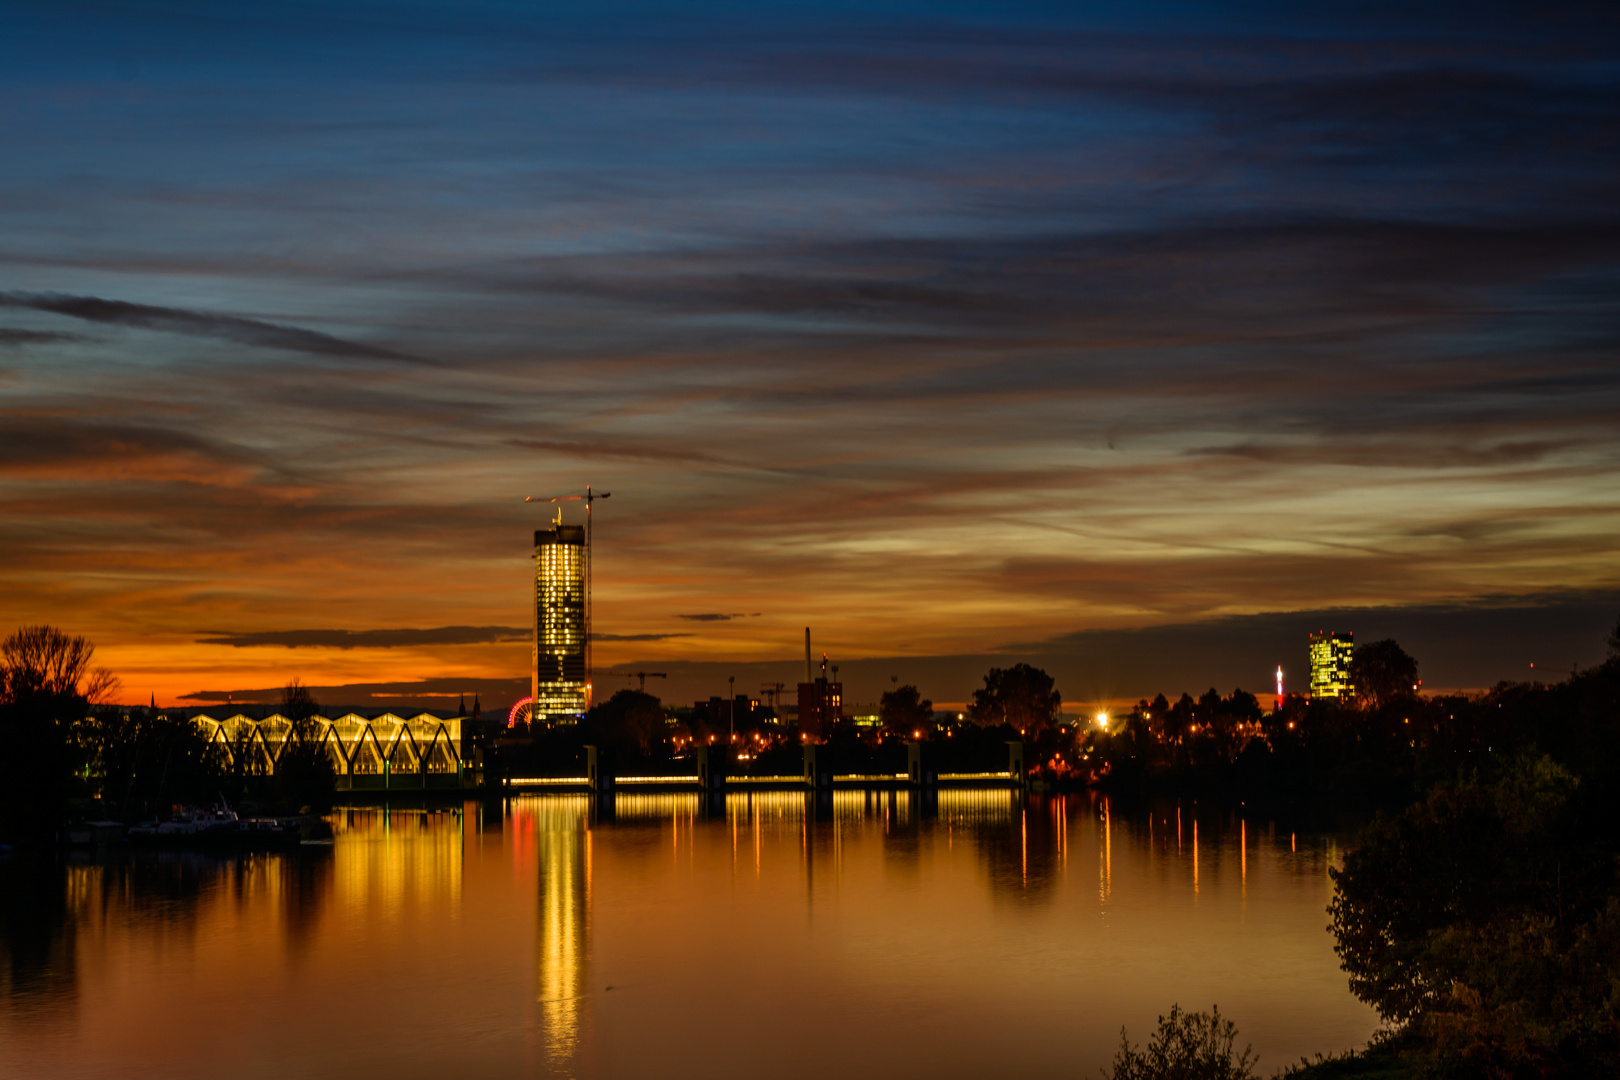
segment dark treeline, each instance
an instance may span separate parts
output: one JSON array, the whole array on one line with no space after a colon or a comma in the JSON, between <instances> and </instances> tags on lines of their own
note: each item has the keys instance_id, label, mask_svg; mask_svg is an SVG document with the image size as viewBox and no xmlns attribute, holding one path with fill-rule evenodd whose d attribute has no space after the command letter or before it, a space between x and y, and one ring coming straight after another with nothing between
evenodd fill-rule
<instances>
[{"instance_id":1,"label":"dark treeline","mask_svg":"<svg viewBox=\"0 0 1620 1080\"><path fill-rule=\"evenodd\" d=\"M1184 694L1174 703L1162 696L1139 703L1124 721L1089 735L1082 757L1089 774L1106 789L1122 793L1138 790L1231 794L1247 798L1280 797L1344 803L1405 804L1442 780L1520 747L1535 746L1565 761L1612 753L1617 749L1611 662L1558 684L1502 683L1485 693L1425 696L1416 693L1417 664L1391 640L1358 647L1350 670L1356 694L1346 699L1286 697L1274 711L1265 712L1253 696L1240 690L1225 698L1213 689L1196 699Z\"/></svg>"},{"instance_id":2,"label":"dark treeline","mask_svg":"<svg viewBox=\"0 0 1620 1080\"><path fill-rule=\"evenodd\" d=\"M1096 744L1117 784L1217 783L1243 790L1299 792L1320 784L1331 794L1411 792L1404 810L1379 812L1335 870L1330 925L1352 992L1378 1010L1386 1026L1367 1049L1296 1065L1283 1075L1316 1078L1412 1078L1516 1080L1620 1076L1620 797L1620 629L1616 624L1606 662L1557 684L1503 684L1480 696L1423 698L1402 691L1416 671L1401 660L1398 679L1358 695L1359 706L1296 703L1254 721L1217 695L1169 706L1167 728L1153 728L1165 702L1144 703L1125 730ZM1116 1080L1253 1078L1249 1060L1234 1052L1234 1030L1210 1015L1173 1011L1144 1051L1125 1041L1110 1076ZM1204 743L1192 726L1215 728ZM1381 663L1400 657L1384 647Z\"/></svg>"},{"instance_id":3,"label":"dark treeline","mask_svg":"<svg viewBox=\"0 0 1620 1080\"><path fill-rule=\"evenodd\" d=\"M211 746L191 719L153 709L109 704L119 682L107 670L93 667L94 645L46 625L20 628L0 644L0 843L48 837L70 818L112 817L128 821L158 813L178 803L248 800L284 811L330 806L336 781L331 760L313 741L296 738L318 706L295 680L283 694L282 712L294 721L294 741L281 753L273 774L249 748Z\"/></svg>"},{"instance_id":4,"label":"dark treeline","mask_svg":"<svg viewBox=\"0 0 1620 1080\"><path fill-rule=\"evenodd\" d=\"M815 742L826 766L839 773L898 773L906 770L908 741L927 743L930 766L939 771L987 771L1007 768L1009 742L1027 741L1073 758L1080 739L1078 726L1061 724L1061 697L1050 675L1025 663L1006 669L991 669L963 719L937 712L914 685L900 685L882 695L877 727L864 727L847 718L821 730L807 730L795 722L782 723L773 713L723 707L718 714L670 712L656 697L636 690L622 690L592 708L578 724L550 727L521 725L486 748L486 763L494 774L508 777L581 775L588 745L611 753L616 770L658 775L690 772L694 747L705 744L731 748L730 766L734 771L757 775L797 775L802 773L805 743ZM1051 779L1051 769L1035 768L1036 775Z\"/></svg>"},{"instance_id":5,"label":"dark treeline","mask_svg":"<svg viewBox=\"0 0 1620 1080\"><path fill-rule=\"evenodd\" d=\"M1410 740L1406 761L1423 788L1404 812L1380 816L1363 834L1335 875L1332 927L1352 991L1377 1009L1392 1031L1378 1050L1421 1075L1462 1078L1620 1076L1620 831L1620 627L1617 623L1606 663L1555 685L1502 686L1455 713L1469 728L1439 727L1442 717L1420 711L1411 722L1439 728L1423 752L1424 736Z\"/></svg>"}]
</instances>

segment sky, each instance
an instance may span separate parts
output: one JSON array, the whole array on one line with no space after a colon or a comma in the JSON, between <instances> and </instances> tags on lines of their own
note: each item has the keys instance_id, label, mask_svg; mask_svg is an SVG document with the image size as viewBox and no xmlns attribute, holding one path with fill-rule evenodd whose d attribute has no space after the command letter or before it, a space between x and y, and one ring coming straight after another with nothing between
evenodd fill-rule
<instances>
[{"instance_id":1,"label":"sky","mask_svg":"<svg viewBox=\"0 0 1620 1080\"><path fill-rule=\"evenodd\" d=\"M807 624L862 699L912 677L937 702L963 701L988 665L1040 659L1072 701L1270 685L1275 665L1301 671L1309 629L1408 635L1428 686L1474 687L1601 660L1620 597L1620 19L1605 5L1341 4L1324 15L1281 4L173 4L0 4L0 629L44 621L90 637L131 700L192 701L303 680L350 704L525 683L536 496L598 490L594 587L598 670L670 672L650 687L675 700L724 692L723 673L794 681Z\"/></svg>"}]
</instances>

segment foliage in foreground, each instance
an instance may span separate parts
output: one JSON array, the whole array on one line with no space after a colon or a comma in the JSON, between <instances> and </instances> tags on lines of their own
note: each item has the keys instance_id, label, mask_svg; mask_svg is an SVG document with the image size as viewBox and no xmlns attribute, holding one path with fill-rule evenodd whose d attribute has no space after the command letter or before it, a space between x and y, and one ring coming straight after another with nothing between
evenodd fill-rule
<instances>
[{"instance_id":1,"label":"foliage in foreground","mask_svg":"<svg viewBox=\"0 0 1620 1080\"><path fill-rule=\"evenodd\" d=\"M1498 1077L1620 1075L1620 886L1615 873L1619 849L1610 835L1612 797L1597 778L1588 786L1547 756L1521 752L1486 779L1476 775L1438 786L1400 817L1376 823L1335 874L1336 895L1329 913L1352 991L1414 1037L1425 1067L1434 1076Z\"/></svg>"},{"instance_id":2,"label":"foliage in foreground","mask_svg":"<svg viewBox=\"0 0 1620 1080\"><path fill-rule=\"evenodd\" d=\"M1103 1072L1107 1080L1254 1080L1256 1059L1248 1045L1239 1053L1234 1048L1237 1035L1236 1024L1219 1016L1218 1007L1208 1012L1181 1012L1179 1005L1173 1005L1168 1016L1160 1016L1158 1029L1146 1046L1140 1049L1131 1043L1127 1030L1121 1029L1121 1044L1110 1069Z\"/></svg>"},{"instance_id":3,"label":"foliage in foreground","mask_svg":"<svg viewBox=\"0 0 1620 1080\"><path fill-rule=\"evenodd\" d=\"M1430 1077L1536 1078L1620 1075L1620 840L1613 827L1620 810L1620 634L1617 624L1608 663L1554 687L1531 687L1497 707L1516 706L1526 741L1480 756L1477 766L1431 787L1425 797L1396 817L1376 820L1336 872L1331 927L1353 991L1399 1029L1404 1056Z\"/></svg>"}]
</instances>

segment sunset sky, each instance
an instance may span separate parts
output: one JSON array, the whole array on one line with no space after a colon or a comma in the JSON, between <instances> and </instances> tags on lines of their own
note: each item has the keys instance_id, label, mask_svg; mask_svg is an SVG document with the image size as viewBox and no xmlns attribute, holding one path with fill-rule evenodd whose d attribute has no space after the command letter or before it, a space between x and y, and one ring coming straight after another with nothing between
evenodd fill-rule
<instances>
[{"instance_id":1,"label":"sunset sky","mask_svg":"<svg viewBox=\"0 0 1620 1080\"><path fill-rule=\"evenodd\" d=\"M45 621L91 637L133 701L277 686L297 675L332 699L526 682L533 532L547 517L522 498L596 488L596 663L672 672L650 688L675 700L793 675L807 624L866 698L904 677L939 701L961 701L987 664L1037 658L1059 672L1067 701L1268 685L1274 665L1301 667L1307 629L1402 636L1432 685L1475 686L1598 661L1620 605L1620 28L1607 6L1345 5L1311 16L1291 4L487 4L0 4L0 630Z\"/></svg>"}]
</instances>

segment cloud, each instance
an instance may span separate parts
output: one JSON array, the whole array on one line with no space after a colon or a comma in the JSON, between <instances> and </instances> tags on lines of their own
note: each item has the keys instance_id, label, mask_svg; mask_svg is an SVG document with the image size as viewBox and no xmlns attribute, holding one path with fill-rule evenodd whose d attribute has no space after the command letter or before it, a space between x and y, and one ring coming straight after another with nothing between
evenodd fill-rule
<instances>
[{"instance_id":1,"label":"cloud","mask_svg":"<svg viewBox=\"0 0 1620 1080\"><path fill-rule=\"evenodd\" d=\"M384 649L442 645L467 645L528 640L533 632L526 628L494 626L447 626L421 629L363 630L315 629L232 633L225 631L201 631L207 636L197 639L199 644L230 646L236 648L275 646L289 648Z\"/></svg>"},{"instance_id":2,"label":"cloud","mask_svg":"<svg viewBox=\"0 0 1620 1080\"><path fill-rule=\"evenodd\" d=\"M699 614L679 614L675 616L680 619L703 622L718 622L751 617L758 617L760 613L747 614L743 613L726 614L722 613L701 613Z\"/></svg>"},{"instance_id":3,"label":"cloud","mask_svg":"<svg viewBox=\"0 0 1620 1080\"><path fill-rule=\"evenodd\" d=\"M422 362L419 358L388 349L340 339L317 331L233 316L132 303L95 297L45 293L0 292L0 307L25 308L92 322L217 339L244 345L297 352L326 358Z\"/></svg>"},{"instance_id":4,"label":"cloud","mask_svg":"<svg viewBox=\"0 0 1620 1080\"><path fill-rule=\"evenodd\" d=\"M632 642L652 642L694 636L689 633L654 633L632 634L617 634L593 632L591 636L593 641Z\"/></svg>"},{"instance_id":5,"label":"cloud","mask_svg":"<svg viewBox=\"0 0 1620 1080\"><path fill-rule=\"evenodd\" d=\"M0 475L56 479L78 483L111 480L227 485L247 484L265 465L247 450L191 432L126 419L66 414L46 410L0 409Z\"/></svg>"},{"instance_id":6,"label":"cloud","mask_svg":"<svg viewBox=\"0 0 1620 1080\"><path fill-rule=\"evenodd\" d=\"M622 443L586 443L520 438L507 439L509 445L586 459L621 459L633 461L734 464L708 454L671 444L662 446L645 446Z\"/></svg>"},{"instance_id":7,"label":"cloud","mask_svg":"<svg viewBox=\"0 0 1620 1080\"><path fill-rule=\"evenodd\" d=\"M56 332L35 331L4 327L0 327L0 347L15 347L30 344L36 344L77 341L83 339L78 335Z\"/></svg>"},{"instance_id":8,"label":"cloud","mask_svg":"<svg viewBox=\"0 0 1620 1080\"><path fill-rule=\"evenodd\" d=\"M311 685L306 687L326 711L346 706L358 708L407 707L443 709L449 699L465 694L467 707L471 710L475 693L486 715L497 715L529 693L529 680L480 677L445 676L417 680ZM179 700L196 702L273 705L280 702L283 686L222 690L201 690L178 695Z\"/></svg>"},{"instance_id":9,"label":"cloud","mask_svg":"<svg viewBox=\"0 0 1620 1080\"><path fill-rule=\"evenodd\" d=\"M1481 468L1532 463L1582 444L1573 439L1552 439L1505 441L1483 446L1435 445L1438 440L1357 444L1335 439L1308 443L1296 441L1246 442L1229 446L1197 448L1184 451L1189 455L1239 458L1256 462L1301 464L1307 462L1360 466L1427 470L1434 469Z\"/></svg>"}]
</instances>

